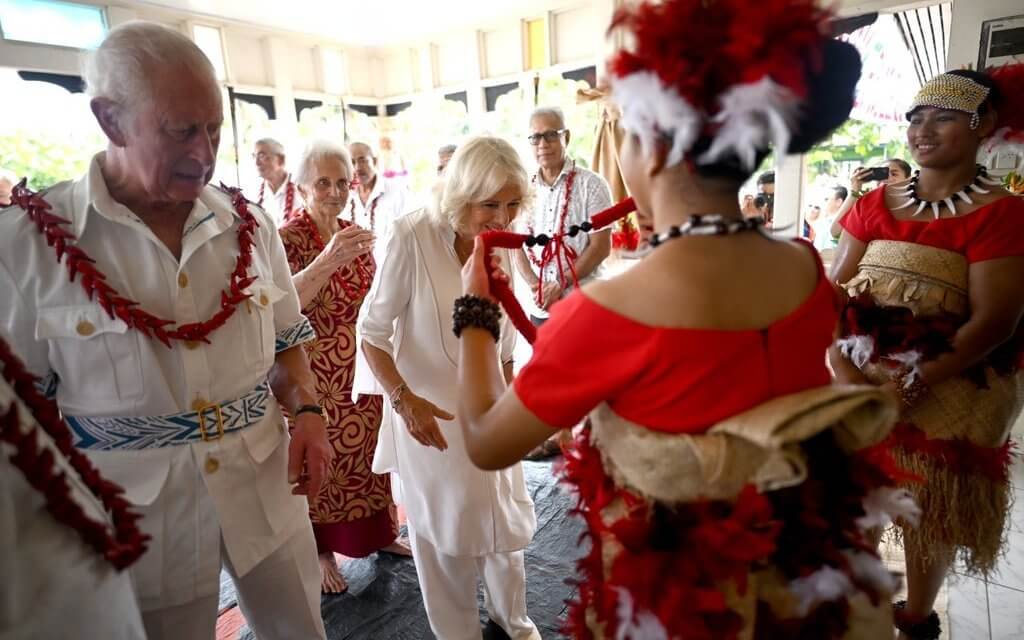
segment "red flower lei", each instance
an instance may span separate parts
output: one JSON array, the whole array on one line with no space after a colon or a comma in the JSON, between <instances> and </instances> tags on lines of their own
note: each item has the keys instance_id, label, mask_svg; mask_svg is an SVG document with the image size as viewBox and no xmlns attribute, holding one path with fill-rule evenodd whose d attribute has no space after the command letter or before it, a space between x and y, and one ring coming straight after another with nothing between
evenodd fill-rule
<instances>
[{"instance_id":1,"label":"red flower lei","mask_svg":"<svg viewBox=\"0 0 1024 640\"><path fill-rule=\"evenodd\" d=\"M558 220L556 232L549 243L543 247L540 258L537 258L532 250L528 249L526 253L530 261L539 271L539 282L535 300L538 307L543 307L543 287L545 276L545 270L552 260L556 260L559 271L559 281L563 289L579 282L574 265L578 256L572 246L565 242L566 234L566 221L574 182L577 171L574 162L573 167L567 175L564 199ZM571 284L565 275L562 260L563 255L567 260L572 280ZM529 227L529 233L533 235L533 228ZM536 174L532 180L536 184Z\"/></svg>"},{"instance_id":2,"label":"red flower lei","mask_svg":"<svg viewBox=\"0 0 1024 640\"><path fill-rule=\"evenodd\" d=\"M342 270L336 270L332 275L340 284L351 301L356 302L366 294L372 284L373 275L368 268L373 261L372 255L364 255L355 259L353 265L359 277L359 289L357 293L353 291L343 272L348 271L350 267L346 267ZM298 214L301 221L307 228L308 232L316 242L321 252L325 249L326 245L310 215L304 207Z\"/></svg>"},{"instance_id":3,"label":"red flower lei","mask_svg":"<svg viewBox=\"0 0 1024 640\"><path fill-rule=\"evenodd\" d=\"M286 179L285 205L283 215L283 220L286 221L290 219L293 213L295 190L296 188L289 174ZM263 207L266 179L261 184L258 196L257 205Z\"/></svg>"},{"instance_id":4,"label":"red flower lei","mask_svg":"<svg viewBox=\"0 0 1024 640\"><path fill-rule=\"evenodd\" d=\"M119 571L128 567L146 551L149 536L142 533L136 524L141 516L131 511L129 503L122 497L123 489L102 477L85 455L73 447L71 433L60 417L59 410L53 402L40 395L35 386L36 378L28 372L4 340L0 339L0 362L3 368L3 376L29 409L45 433L50 437L89 490L102 504L111 517L112 527L105 522L91 519L71 496L67 478L63 472L55 468L53 452L39 445L35 433L21 431L17 402L12 402L6 413L0 414L0 440L9 443L16 451L10 458L13 465L21 470L29 484L45 496L47 509L56 520L76 530L83 539Z\"/></svg>"},{"instance_id":5,"label":"red flower lei","mask_svg":"<svg viewBox=\"0 0 1024 640\"><path fill-rule=\"evenodd\" d=\"M136 329L148 337L154 337L170 348L172 340L209 343L208 336L227 322L240 304L252 296L244 291L257 279L247 274L252 262L253 233L260 224L248 209L248 202L239 189L221 186L231 197L233 206L242 220L238 230L239 255L230 278L229 291L222 291L220 310L206 321L171 327L173 321L160 318L141 309L138 302L122 296L108 283L105 275L93 265L97 262L75 244L77 238L61 226L71 222L50 213L51 207L40 195L26 188L26 181L22 180L12 191L12 202L22 208L45 237L48 245L54 247L58 262L64 257L71 281L81 274L81 284L90 300L94 297L109 317L122 319L130 328Z\"/></svg>"}]
</instances>

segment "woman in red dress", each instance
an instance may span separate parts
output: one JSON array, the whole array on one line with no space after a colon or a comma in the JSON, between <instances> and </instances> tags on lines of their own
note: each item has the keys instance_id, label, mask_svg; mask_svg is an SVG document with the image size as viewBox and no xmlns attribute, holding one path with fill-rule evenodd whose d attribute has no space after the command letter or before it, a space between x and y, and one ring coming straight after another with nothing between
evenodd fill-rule
<instances>
[{"instance_id":1,"label":"woman in red dress","mask_svg":"<svg viewBox=\"0 0 1024 640\"><path fill-rule=\"evenodd\" d=\"M586 638L883 638L892 631L889 598L895 586L862 531L908 507L873 458L859 452L885 438L895 417L895 400L872 386L832 388L825 358L839 316L836 295L813 248L803 241L778 241L762 231L760 220L743 220L736 193L774 144L779 152L803 152L847 119L860 66L856 51L823 35L829 16L809 1L748 3L670 0L620 12L612 25L631 30L635 48L617 53L609 65L614 99L622 108L625 138L620 163L652 250L639 264L619 276L584 287L559 304L538 335L531 360L507 390L491 345L496 314L481 243L463 273L465 295L456 306L455 329L460 336L460 413L469 457L483 469L505 468L557 430L570 428L589 414L588 425L567 454L563 475L577 492L578 512L587 523L590 550L579 563L579 594L567 621L567 635ZM753 42L754 31L772 36Z\"/></svg>"},{"instance_id":2,"label":"woman in red dress","mask_svg":"<svg viewBox=\"0 0 1024 640\"><path fill-rule=\"evenodd\" d=\"M1020 323L1024 308L1024 199L1010 195L976 161L980 147L996 138L1024 138L1024 64L986 72L956 71L940 75L923 87L908 112L908 144L920 170L913 178L877 190L861 199L842 223L844 231L831 275L851 296L842 338L830 356L838 378L848 382L886 384L899 391L905 403L901 421L891 440L899 462L925 481L909 485L924 513L919 525L900 527L907 560L908 600L897 605L897 624L904 640L939 638L939 624L932 607L950 565L958 556L968 571L986 574L993 569L1004 541L1006 518L1012 493L1008 475L1010 456L1009 433L1024 401L1024 382L1018 368L1024 336Z\"/></svg>"},{"instance_id":3,"label":"woman in red dress","mask_svg":"<svg viewBox=\"0 0 1024 640\"><path fill-rule=\"evenodd\" d=\"M348 199L353 169L349 154L343 146L318 141L305 150L297 174L298 189L307 205L279 229L303 310L317 333L317 340L305 344L334 452L327 479L316 500L311 500L310 513L321 562L323 592L342 593L348 588L332 554L339 553L349 557L362 557L379 550L410 556L406 542L395 539L398 531L388 476L374 474L370 468L382 415L382 397L377 395L362 395L357 402L352 402L352 384L356 353L355 325L362 302L371 284L375 268L372 256L374 235L340 216Z\"/></svg>"}]
</instances>

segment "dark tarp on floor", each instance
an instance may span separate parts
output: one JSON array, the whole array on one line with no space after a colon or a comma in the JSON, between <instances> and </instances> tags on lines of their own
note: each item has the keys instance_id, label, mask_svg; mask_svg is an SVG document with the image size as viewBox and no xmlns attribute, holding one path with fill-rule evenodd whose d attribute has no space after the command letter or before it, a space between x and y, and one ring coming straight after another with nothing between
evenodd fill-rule
<instances>
[{"instance_id":1,"label":"dark tarp on floor","mask_svg":"<svg viewBox=\"0 0 1024 640\"><path fill-rule=\"evenodd\" d=\"M346 562L342 569L349 586L348 593L338 596L323 596L322 610L329 640L416 640L432 638L423 606L412 560L374 554L369 557ZM564 581L574 576L576 560L586 552L579 542L583 526L581 519L568 515L573 499L554 481L551 462L523 462L528 488L535 503L537 526L535 537L526 551L526 567L528 612L544 638L557 638L567 599L572 596L572 588ZM223 609L234 605L235 595L229 578L223 574L220 605ZM484 628L485 640L507 637L493 624ZM487 623L481 591L479 598L482 628ZM239 636L245 640L254 640L255 636L246 629Z\"/></svg>"}]
</instances>

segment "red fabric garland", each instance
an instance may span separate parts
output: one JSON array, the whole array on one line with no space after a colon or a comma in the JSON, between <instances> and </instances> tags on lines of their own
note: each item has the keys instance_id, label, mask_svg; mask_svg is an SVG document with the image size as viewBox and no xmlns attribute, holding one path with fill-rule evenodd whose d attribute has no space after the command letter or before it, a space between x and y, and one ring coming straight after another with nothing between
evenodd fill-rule
<instances>
[{"instance_id":1,"label":"red fabric garland","mask_svg":"<svg viewBox=\"0 0 1024 640\"><path fill-rule=\"evenodd\" d=\"M499 302L508 314L515 327L528 343L533 344L536 338L536 329L525 313L508 284L494 279L492 275L489 275L491 293ZM489 256L494 248L517 249L522 248L529 235L505 231L489 231L481 234L485 254ZM598 213L590 219L594 230L601 229L636 210L633 198L626 198L613 206Z\"/></svg>"},{"instance_id":2,"label":"red fabric garland","mask_svg":"<svg viewBox=\"0 0 1024 640\"><path fill-rule=\"evenodd\" d=\"M14 447L15 452L10 458L13 465L22 471L28 483L44 495L47 509L56 520L72 528L116 569L120 571L135 562L146 550L149 537L141 532L137 525L140 516L129 509L130 505L122 496L124 489L102 477L85 455L74 448L70 432L64 423L55 404L39 394L35 386L37 379L29 373L4 340L0 338L0 363L3 367L3 376L29 409L45 433L51 438L85 485L100 501L111 517L113 525L90 518L71 496L68 481L64 473L55 468L55 458L50 450L39 446L35 433L22 431L16 402L0 415L0 439Z\"/></svg>"},{"instance_id":3,"label":"red fabric garland","mask_svg":"<svg viewBox=\"0 0 1024 640\"><path fill-rule=\"evenodd\" d=\"M554 260L558 266L559 276L558 281L563 290L574 284L578 284L578 279L575 267L575 262L578 257L574 248L566 242L566 224L573 186L577 172L574 164L572 170L567 174L564 198L563 203L557 223L557 227L549 242L542 248L541 258L537 259L532 250L527 249L526 253L533 265L539 269L538 284L535 300L538 307L543 308L544 304L543 291L546 267ZM571 281L566 276L563 263L567 261L572 277ZM531 227L530 234L535 233Z\"/></svg>"},{"instance_id":4,"label":"red fabric garland","mask_svg":"<svg viewBox=\"0 0 1024 640\"><path fill-rule=\"evenodd\" d=\"M209 343L208 336L227 322L235 312L239 304L249 299L252 295L244 292L257 278L248 274L252 261L253 234L260 224L248 209L247 202L240 189L220 186L230 197L237 213L243 219L237 230L239 254L230 277L229 291L222 291L219 311L206 321L175 326L172 320L162 319L139 308L139 303L121 295L108 283L105 275L94 266L97 262L76 245L77 238L63 227L71 222L51 213L51 207L42 196L28 189L24 179L12 190L12 202L23 209L44 236L49 246L54 247L57 260L64 258L72 283L79 275L81 285L90 300L95 299L111 319L118 318L147 337L155 337L170 349L172 340Z\"/></svg>"}]
</instances>

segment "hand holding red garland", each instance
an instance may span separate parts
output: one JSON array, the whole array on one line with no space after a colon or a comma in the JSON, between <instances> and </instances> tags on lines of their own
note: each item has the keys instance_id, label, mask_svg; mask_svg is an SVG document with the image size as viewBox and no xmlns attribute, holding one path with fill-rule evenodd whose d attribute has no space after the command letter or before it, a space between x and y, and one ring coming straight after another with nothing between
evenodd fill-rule
<instances>
[{"instance_id":1,"label":"hand holding red garland","mask_svg":"<svg viewBox=\"0 0 1024 640\"><path fill-rule=\"evenodd\" d=\"M494 300L496 296L492 294L491 280L510 286L510 276L502 270L500 259L492 253L486 246L483 238L478 236L475 240L473 250L462 270L463 292L468 295L474 295ZM489 252L490 274L487 267L488 257Z\"/></svg>"}]
</instances>

